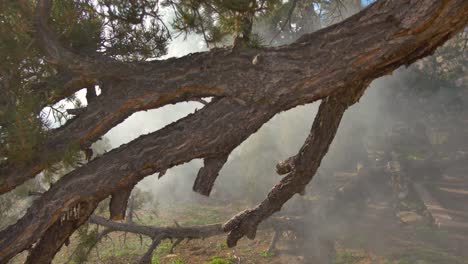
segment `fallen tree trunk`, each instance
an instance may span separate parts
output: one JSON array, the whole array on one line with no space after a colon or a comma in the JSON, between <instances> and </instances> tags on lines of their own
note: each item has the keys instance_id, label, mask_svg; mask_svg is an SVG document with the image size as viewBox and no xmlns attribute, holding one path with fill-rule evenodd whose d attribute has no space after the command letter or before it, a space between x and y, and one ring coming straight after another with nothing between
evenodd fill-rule
<instances>
[{"instance_id":1,"label":"fallen tree trunk","mask_svg":"<svg viewBox=\"0 0 468 264\"><path fill-rule=\"evenodd\" d=\"M223 229L227 232L229 232L227 242L228 247L235 246L240 238L246 236L251 239L255 238L257 228L259 224L274 213L280 210L285 203L295 194L303 193L307 184L311 181L336 134L343 115L347 108L358 101L365 89L365 86L357 87L350 87L346 94L342 94L324 99L321 103L308 137L297 155L288 159L288 162L282 162L281 164L289 164L286 168L280 165L276 167L282 167L281 173L285 172L289 173L282 178L278 184L269 192L266 199L252 209L246 210L235 216L223 225Z\"/></svg>"},{"instance_id":2,"label":"fallen tree trunk","mask_svg":"<svg viewBox=\"0 0 468 264\"><path fill-rule=\"evenodd\" d=\"M89 223L98 225L103 226L113 231L118 231L127 232L131 233L138 234L150 237L155 237L159 235L164 234L164 238L181 239L199 239L206 238L218 235L223 234L222 227L221 229L222 224L220 223L207 225L183 227L181 226L168 226L164 227L148 226L136 224L131 224L112 221L100 216L92 215L89 219Z\"/></svg>"},{"instance_id":3,"label":"fallen tree trunk","mask_svg":"<svg viewBox=\"0 0 468 264\"><path fill-rule=\"evenodd\" d=\"M134 111L155 105L162 100L166 103L175 101L163 96L173 92L182 98L189 99L183 91L198 88L202 90L222 90L217 96L228 97L216 100L197 112L152 134L146 135L116 149L70 173L60 180L40 198L36 200L26 214L15 224L0 232L0 262L5 262L18 253L32 245L72 207L81 202L100 201L119 190L133 185L146 176L198 158L211 158L224 155L237 146L254 133L276 113L332 95L332 100L336 100L349 89L365 87L374 79L391 72L402 65L407 65L420 58L428 55L466 25L468 18L468 2L462 0L382 1L378 2L356 15L336 25L303 37L293 44L284 47L232 52L224 50L190 56L177 60L169 60L160 64L143 63L140 69L144 75L161 77L168 73L166 80L149 78L136 83L135 87L148 87L153 83L166 90L162 93L155 92L155 102L144 92L138 97L139 90L109 90L110 94L125 99L117 100L109 109L116 112L99 111L99 97L95 98L89 110L77 117L73 133L80 142L91 142L111 127ZM226 225L224 230L231 231L229 241L231 246L243 235L254 236L257 224L280 208L284 202L307 183L313 175L297 177L304 172L294 171L284 178L263 205ZM316 148L304 146L307 150L295 166L300 169L308 162L318 163L328 147L330 137L325 140L313 143L321 145ZM26 172L17 178L14 173L2 176L0 192L8 191L35 174ZM36 172L40 169L43 160L39 158L31 163ZM214 62L199 68L201 57ZM190 68L163 68L159 66L185 65ZM253 64L252 59L257 56L260 62ZM109 74L114 73L118 68L109 68ZM125 74L120 82L124 80L133 74ZM282 186L292 189L283 193ZM86 69L75 70L86 75ZM210 54L219 56L209 60ZM106 99L112 105L111 96Z\"/></svg>"},{"instance_id":4,"label":"fallen tree trunk","mask_svg":"<svg viewBox=\"0 0 468 264\"><path fill-rule=\"evenodd\" d=\"M139 263L150 263L151 257L153 252L161 241L165 239L176 239L175 245L186 239L188 240L195 239L202 239L224 234L222 227L222 223L194 226L188 226L186 227L178 225L174 226L159 227L125 223L115 222L99 216L93 215L89 218L89 223L96 224L105 227L106 234L116 231L126 232L136 234L143 235L151 238L153 242L145 254L141 259ZM304 220L305 219L294 217L284 217L280 218L272 218L265 222L261 227L274 229L274 235L272 239L271 247L272 251L279 238L279 234L284 231L292 231L296 233L300 233L300 228L306 226Z\"/></svg>"},{"instance_id":5,"label":"fallen tree trunk","mask_svg":"<svg viewBox=\"0 0 468 264\"><path fill-rule=\"evenodd\" d=\"M367 82L392 71L401 65L407 65L422 57L432 53L435 48L443 43L466 24L466 7L462 0L445 2L428 1L380 1L344 22L314 33L305 35L293 44L276 48L267 48L234 52L228 49L219 49L208 52L193 54L178 59L132 64L104 59L83 58L66 51L58 43L44 21L48 12L39 9L39 36L53 63L70 68L82 78L93 79L119 77L114 81L106 80L103 87L103 94L92 101L85 111L62 128L51 131L49 138L36 152L30 162L20 168L12 163L1 170L0 193L7 192L43 170L47 165L60 159L60 155L42 155L43 151L53 148L62 151L71 143L78 143L84 149L116 125L135 112L210 96L235 98L246 103L263 102L274 104L280 103L288 97L293 100L298 100L295 105L309 103L346 88L350 82ZM259 63L252 64L253 58L258 58Z\"/></svg>"},{"instance_id":6,"label":"fallen tree trunk","mask_svg":"<svg viewBox=\"0 0 468 264\"><path fill-rule=\"evenodd\" d=\"M64 243L68 244L69 238L77 228L87 221L89 215L95 210L97 203L88 203L90 204L81 203L71 210L47 230L38 243L31 250L25 263L28 264L47 264L52 263L53 258L63 245Z\"/></svg>"}]
</instances>

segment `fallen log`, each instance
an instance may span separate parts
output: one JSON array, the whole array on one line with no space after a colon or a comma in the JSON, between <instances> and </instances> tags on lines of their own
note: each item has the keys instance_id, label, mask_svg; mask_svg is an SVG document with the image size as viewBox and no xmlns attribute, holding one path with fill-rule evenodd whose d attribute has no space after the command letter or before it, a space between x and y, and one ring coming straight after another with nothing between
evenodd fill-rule
<instances>
[{"instance_id":1,"label":"fallen log","mask_svg":"<svg viewBox=\"0 0 468 264\"><path fill-rule=\"evenodd\" d=\"M224 234L222 223L209 224L205 225L186 226L182 226L178 224L174 226L162 226L162 227L112 221L100 216L92 215L89 220L89 223L105 227L105 235L114 232L126 232L146 236L152 239L151 245L141 258L139 263L144 264L150 263L153 252L164 239L175 240L170 250L172 250L185 239L189 240L196 239L202 239ZM299 234L302 227L306 226L305 220L300 217L279 217L269 219L259 226L263 229L274 229L274 235L270 244L269 250L274 252L274 247L284 231L291 231ZM100 235L99 241L102 237Z\"/></svg>"}]
</instances>

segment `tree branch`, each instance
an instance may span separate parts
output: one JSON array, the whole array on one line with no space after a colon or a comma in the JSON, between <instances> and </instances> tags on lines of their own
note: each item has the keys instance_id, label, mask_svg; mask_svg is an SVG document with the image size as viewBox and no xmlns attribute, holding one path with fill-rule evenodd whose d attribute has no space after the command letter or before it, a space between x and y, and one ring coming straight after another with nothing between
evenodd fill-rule
<instances>
[{"instance_id":1,"label":"tree branch","mask_svg":"<svg viewBox=\"0 0 468 264\"><path fill-rule=\"evenodd\" d=\"M232 218L222 226L225 232L229 232L227 242L229 247L235 246L240 238L246 236L251 239L255 238L256 233L259 223L281 209L281 208L294 194L303 192L306 186L315 174L333 139L336 133L344 113L347 108L358 100L367 86L360 87L350 87L345 94L340 94L327 98L322 101L308 137L298 154L292 158L291 172L282 179L269 193L266 199L256 207L240 213Z\"/></svg>"},{"instance_id":2,"label":"tree branch","mask_svg":"<svg viewBox=\"0 0 468 264\"><path fill-rule=\"evenodd\" d=\"M153 239L153 242L150 247L140 261L140 263L149 263L145 261L152 258L152 253L163 239L176 239L176 240L171 249L171 250L178 244L185 239L201 239L224 234L221 223L186 227L182 226L168 227L146 226L142 225L116 222L109 220L99 216L94 215L89 218L90 223L104 226L108 232L119 231L147 236ZM265 222L261 227L264 228L271 228L275 230L275 235L273 239L272 244L276 243L279 237L276 235L286 230L296 232L300 232L299 227L305 225L304 220L300 218L283 217L281 218L272 218Z\"/></svg>"},{"instance_id":3,"label":"tree branch","mask_svg":"<svg viewBox=\"0 0 468 264\"><path fill-rule=\"evenodd\" d=\"M53 258L63 245L68 241L70 237L77 228L86 222L96 207L98 203L92 203L88 204L84 203L80 203L77 207L72 208L61 217L61 220L56 222L50 227L46 231L39 241L30 252L25 263L28 264L33 264L52 263Z\"/></svg>"},{"instance_id":4,"label":"tree branch","mask_svg":"<svg viewBox=\"0 0 468 264\"><path fill-rule=\"evenodd\" d=\"M271 241L267 250L268 253L274 253L276 250L276 244L280 237L282 233L281 231L275 230Z\"/></svg>"},{"instance_id":5,"label":"tree branch","mask_svg":"<svg viewBox=\"0 0 468 264\"><path fill-rule=\"evenodd\" d=\"M150 246L146 252L141 258L139 261L139 264L148 264L152 263L152 259L153 251L157 248L161 241L164 237L164 234L159 234L161 235L158 235L153 238L152 237L152 242Z\"/></svg>"},{"instance_id":6,"label":"tree branch","mask_svg":"<svg viewBox=\"0 0 468 264\"><path fill-rule=\"evenodd\" d=\"M109 205L110 219L115 220L122 220L124 219L127 207L127 204L134 186L132 186L128 188L121 189L113 193L111 196L110 204Z\"/></svg>"},{"instance_id":7,"label":"tree branch","mask_svg":"<svg viewBox=\"0 0 468 264\"><path fill-rule=\"evenodd\" d=\"M72 205L81 201L95 200L99 201L107 197L116 191L127 186L132 186L145 176L173 166L187 162L193 159L219 155L225 149L232 149L253 133L273 115L274 111L269 105L253 106L245 106L226 98L211 103L201 110L178 121L150 135L142 136L131 144L125 145L111 151L100 158L94 160L64 176L39 198L35 200L24 216L14 225L0 231L0 261L3 257L3 253L19 250L16 246L27 244L29 240L34 241L41 237L46 228L59 220L59 216L65 211L64 205ZM225 130L233 124L238 124L238 130ZM121 162L128 159L133 160L129 163Z\"/></svg>"},{"instance_id":8,"label":"tree branch","mask_svg":"<svg viewBox=\"0 0 468 264\"><path fill-rule=\"evenodd\" d=\"M275 114L301 104L308 103L332 94L338 94L352 87L365 86L373 79L389 73L401 65L409 64L422 57L428 55L466 25L468 18L468 2L461 0L390 1L382 0L339 24L303 37L292 45L279 48L262 50L259 63L252 65L251 60L260 51L226 55L227 60L218 59L217 63L221 68L207 68L201 71L195 58L189 68L168 69L179 73L179 78L163 82L177 84L193 73L195 82L207 81L201 87L214 87L226 91L227 86L233 85L240 96L234 97L242 100L221 99L209 104L201 110L159 131L139 138L110 152L65 176L34 202L25 215L16 224L0 231L0 262L5 262L34 243L57 221L68 206L81 202L102 200L117 190L135 184L145 176L197 158L213 157L238 145L258 129ZM278 208L268 205L278 198L278 203L282 203L290 194L274 193L253 215L245 212L246 217L238 217L235 225L226 225L231 232L230 245L234 244L243 234L254 235L258 222ZM298 192L311 176L299 177L300 184L289 184L300 171L296 164L295 171L285 176L279 185ZM180 60L169 60L166 65L176 62L191 60L189 56ZM216 53L206 53L192 57L197 58ZM125 97L134 98L131 90ZM224 72L232 66L235 71ZM148 103L143 98L138 103ZM103 116L94 116L101 121ZM145 81L137 86L144 87ZM6 186L11 186L6 178ZM98 102L100 96L93 101Z\"/></svg>"},{"instance_id":9,"label":"tree branch","mask_svg":"<svg viewBox=\"0 0 468 264\"><path fill-rule=\"evenodd\" d=\"M269 43L270 46L274 40L279 36L288 24L290 25L291 21L291 18L294 11L296 7L298 0L292 0L290 10L289 8L288 14L285 21L284 22L281 26L279 30L272 38Z\"/></svg>"},{"instance_id":10,"label":"tree branch","mask_svg":"<svg viewBox=\"0 0 468 264\"><path fill-rule=\"evenodd\" d=\"M169 226L165 227L147 226L135 224L122 223L118 222L111 221L99 216L94 215L89 218L89 223L100 225L115 231L129 232L130 233L139 234L150 237L162 236L166 239L172 238L173 239L190 239L200 238L200 239L218 235L223 233L220 223L216 224L203 225L199 226L192 226L186 227L182 226L174 227Z\"/></svg>"},{"instance_id":11,"label":"tree branch","mask_svg":"<svg viewBox=\"0 0 468 264\"><path fill-rule=\"evenodd\" d=\"M51 7L51 0L38 0L34 16L36 38L41 46L48 56L47 61L52 64L64 66L66 67L79 76L93 79L105 77L120 78L124 78L133 75L140 69L134 65L117 61L106 57L94 55L93 57L89 56L80 56L71 52L62 46L57 38L48 25L49 14Z\"/></svg>"},{"instance_id":12,"label":"tree branch","mask_svg":"<svg viewBox=\"0 0 468 264\"><path fill-rule=\"evenodd\" d=\"M40 101L43 102L40 106L42 108L48 105L52 105L65 98L69 97L79 90L83 88L90 87L94 87L96 80L82 78L78 78L73 76L68 72L58 70L60 71L57 74L48 78L42 82L37 83L32 85L31 90L32 94L40 95Z\"/></svg>"},{"instance_id":13,"label":"tree branch","mask_svg":"<svg viewBox=\"0 0 468 264\"><path fill-rule=\"evenodd\" d=\"M48 160L42 152L52 149L64 150L70 142L78 142L84 150L109 130L135 112L202 97L230 97L246 103L263 103L288 105L281 112L293 106L312 102L344 89L351 83L360 82L368 82L378 77L389 73L401 65L407 65L420 58L431 54L434 50L466 25L467 19L467 2L460 0L452 0L445 2L430 0L406 2L402 0L391 2L383 0L372 5L356 15L342 22L314 33L305 35L291 45L257 50L243 50L233 53L228 50L219 49L204 53L193 54L180 58L163 61L134 64L135 69L124 80L108 78L102 95L98 97L88 106L86 111L62 128L52 131L50 137L42 147L38 147L36 153L26 166L8 166L0 172L3 176L0 185L0 194L9 191L38 173L51 163L59 161L60 155L50 155ZM258 63L252 64L253 57L260 58ZM100 71L105 70L106 66L100 66Z\"/></svg>"},{"instance_id":14,"label":"tree branch","mask_svg":"<svg viewBox=\"0 0 468 264\"><path fill-rule=\"evenodd\" d=\"M209 196L219 172L222 168L229 156L229 154L222 154L222 155L215 157L204 158L204 167L200 168L196 179L193 186L194 191L206 196Z\"/></svg>"}]
</instances>

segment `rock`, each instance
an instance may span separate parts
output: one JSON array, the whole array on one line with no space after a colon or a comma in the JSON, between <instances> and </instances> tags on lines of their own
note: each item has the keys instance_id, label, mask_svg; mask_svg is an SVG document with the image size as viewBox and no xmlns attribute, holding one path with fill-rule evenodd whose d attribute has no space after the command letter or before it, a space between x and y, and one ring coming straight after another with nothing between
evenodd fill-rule
<instances>
[{"instance_id":1,"label":"rock","mask_svg":"<svg viewBox=\"0 0 468 264\"><path fill-rule=\"evenodd\" d=\"M404 223L408 224L421 222L425 219L422 216L412 211L400 211L397 215L400 219L401 222Z\"/></svg>"}]
</instances>

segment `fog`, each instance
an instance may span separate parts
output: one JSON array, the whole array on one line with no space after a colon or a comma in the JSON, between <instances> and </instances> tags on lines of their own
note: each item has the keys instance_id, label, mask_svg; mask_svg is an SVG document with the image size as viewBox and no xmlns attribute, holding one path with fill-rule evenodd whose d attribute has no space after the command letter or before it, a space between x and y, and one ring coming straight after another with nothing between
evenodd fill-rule
<instances>
[{"instance_id":1,"label":"fog","mask_svg":"<svg viewBox=\"0 0 468 264\"><path fill-rule=\"evenodd\" d=\"M420 120L420 116L441 114L444 106L453 105L454 99L465 110L467 95L444 89L433 91L423 98L418 94L411 92L411 83L414 73L411 69L401 68L392 74L373 81L362 98L345 113L337 134L317 174L309 185L305 196L296 195L277 215L302 215L308 219L308 225L303 227L307 238L305 244L320 251L323 240L334 241L340 238L355 237L356 232L362 235L361 245L383 253L392 252L386 243L389 232L386 228L394 228L400 224L397 219L398 212L410 210L395 210L409 194L408 183L398 183L400 188L395 195L389 174L380 172L363 179L359 188L349 191L345 189L359 178L361 168L377 167L382 168L401 160L392 148L419 143L421 149L431 149L431 153L440 150L441 144L434 144L439 135L427 121ZM172 168L159 180L156 175L147 177L138 184L138 188L152 193L161 208L193 203L220 203L229 205L234 202L239 202L252 206L263 200L280 177L275 171L275 166L278 162L296 154L309 132L320 102L300 106L277 115L233 151L220 173L210 197L204 197L192 191L192 186L203 161L197 160ZM140 136L157 130L204 106L200 103L186 102L134 114L105 135L112 149ZM196 35L179 36L170 44L166 58L182 56L194 52L206 51L206 47L201 37ZM424 139L420 142L415 142L415 137L407 137L408 142L392 141L393 135L402 133L422 134ZM450 144L452 153L463 151L467 143L462 133ZM255 30L264 34L264 39L269 40L274 36L259 24ZM400 132L401 124L416 124L406 132ZM390 221L386 223L379 222L383 214ZM294 39L280 40L277 44L286 44ZM344 185L343 200L337 200ZM455 126L450 121L443 126ZM458 86L463 87L467 83L459 82ZM348 241L352 246L357 241Z\"/></svg>"},{"instance_id":2,"label":"fog","mask_svg":"<svg viewBox=\"0 0 468 264\"><path fill-rule=\"evenodd\" d=\"M231 197L235 199L248 196L252 203L260 202L274 184L280 179L275 170L276 163L296 153L306 138L318 108L319 101L311 105L301 106L279 114L273 118L258 131L233 151L218 178L215 185L213 196ZM120 124L112 129L104 136L108 141L111 148L115 148L136 138L141 135L153 132L204 106L198 102L186 102L167 106L158 109L135 113ZM345 153L342 149L350 140L349 131L357 127L373 128L382 126L384 122L376 124L376 120L381 120L382 116L378 114L379 98L378 90L382 88L382 81L378 80L372 84L362 99L347 112L340 127L338 134L331 148L324 161L323 168L334 167L339 163L343 163L353 151L348 149ZM150 191L155 195L162 205L176 202L203 199L191 189L197 173L202 164L202 160L195 160L186 164L170 169L165 176L158 180L155 175L146 178L139 183L138 188ZM194 34L181 34L170 43L167 55L160 59L183 56L189 53L207 51L202 36ZM266 42L276 36L267 26L258 22L253 31L261 32L262 38ZM358 11L353 5L343 6L339 17L334 15L330 22L334 23ZM276 44L287 44L295 39L282 39L280 35ZM303 33L308 33L321 27L316 25L307 28ZM166 20L171 21L172 12L166 9Z\"/></svg>"},{"instance_id":3,"label":"fog","mask_svg":"<svg viewBox=\"0 0 468 264\"><path fill-rule=\"evenodd\" d=\"M465 28L464 47L459 50L449 43L430 56L373 81L360 100L345 112L335 137L316 174L303 193L297 194L272 216L279 223L294 223L294 227L281 231L276 253L302 261L277 263L360 264L364 263L391 264L466 264L468 259L468 162L468 52ZM281 179L275 168L279 162L297 154L307 137L321 102L298 106L276 115L234 150L220 172L210 196L206 197L191 190L203 161L199 159L171 168L160 179L158 174L147 176L138 183L129 202L130 218L126 214L125 224L163 225L172 224L185 226L226 221L240 211L252 208L263 201L271 190ZM174 104L135 113L109 131L92 146L94 158L130 142L141 136L157 131L204 107L202 103L193 101ZM291 20L288 33L278 33L270 27L269 20L256 20L253 31L260 36L265 46L289 45L302 35L336 23L358 12L362 3L370 1L348 0L339 9L339 14L322 14L319 20L317 4L301 7L302 14ZM51 167L15 190L2 196L0 230L21 218L34 200L74 167L63 162ZM209 50L203 37L196 34L174 34L165 56L151 60L163 60ZM54 116L51 106L44 108L40 115L52 129L63 125L70 116L66 112L66 108L78 108L86 105L86 89L82 89L72 97L61 101L53 106L63 112L63 117ZM209 257L219 253L236 256L243 248L226 249L225 242L226 234L205 245L217 249L209 252L195 244L193 248L178 246L179 253ZM269 243L274 230L269 225L266 230L262 222L255 242L249 242L248 247L256 247L255 255ZM95 214L107 214L109 198L101 203ZM165 8L163 18L169 26L174 12ZM75 165L80 166L87 162L82 156ZM227 47L233 39L226 39L222 44ZM141 239L139 245L141 251L146 246ZM169 252L164 251L157 253L158 257ZM123 237L124 245L128 239L126 233ZM111 241L115 257L115 244Z\"/></svg>"},{"instance_id":4,"label":"fog","mask_svg":"<svg viewBox=\"0 0 468 264\"><path fill-rule=\"evenodd\" d=\"M317 111L319 102L309 105L301 106L279 114L273 118L258 131L233 151L222 170L214 188L212 199L247 199L249 203L254 204L262 200L271 188L280 178L275 171L276 163L293 155L297 152L307 136ZM353 133L364 133L378 135L388 122L382 114L379 107L384 99L381 90L390 88L385 84L399 78L394 76L384 78L374 81L361 100L346 112L335 139L319 171L332 171L337 169L348 170L359 160L349 158L364 150L353 149L357 143ZM120 124L112 129L104 136L110 145L108 150L129 142L141 135L153 132L195 111L204 105L194 102L186 102L162 107L158 109L135 113ZM174 203L198 201L206 199L195 193L191 189L197 173L202 164L201 159L193 161L170 169L165 176L160 179L155 175L146 178L139 183L137 187L153 193L162 206L169 206ZM172 40L168 48L168 54L161 59L184 56L189 53L207 51L202 36L194 34L182 34ZM340 16L332 16L329 23L333 23L347 17L358 10L352 6L343 6ZM261 33L263 39L270 40L275 36L266 25L259 22L253 30ZM301 33L308 33L321 27L321 25L313 25ZM277 44L287 44L295 39L284 39L280 36ZM172 14L168 9L165 18L170 21ZM315 184L321 179L315 179L311 184ZM320 178L323 173L315 178Z\"/></svg>"}]
</instances>

